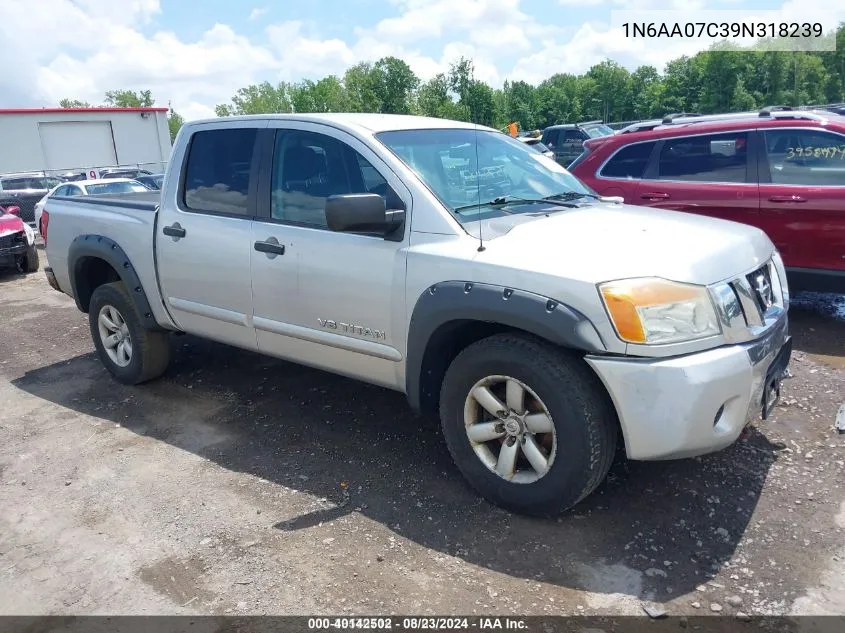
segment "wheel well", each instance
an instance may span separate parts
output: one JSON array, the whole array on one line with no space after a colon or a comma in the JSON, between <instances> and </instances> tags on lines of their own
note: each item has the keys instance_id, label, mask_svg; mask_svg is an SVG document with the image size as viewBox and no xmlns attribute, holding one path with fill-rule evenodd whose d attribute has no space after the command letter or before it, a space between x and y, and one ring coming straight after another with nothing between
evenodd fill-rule
<instances>
[{"instance_id":1,"label":"wheel well","mask_svg":"<svg viewBox=\"0 0 845 633\"><path fill-rule=\"evenodd\" d=\"M116 270L106 261L97 257L88 256L80 258L75 267L75 289L79 306L84 312L88 311L91 298L96 288L104 284L121 280Z\"/></svg>"},{"instance_id":2,"label":"wheel well","mask_svg":"<svg viewBox=\"0 0 845 633\"><path fill-rule=\"evenodd\" d=\"M423 413L433 414L438 412L441 387L447 370L454 358L464 349L475 342L493 335L505 332L520 332L521 330L493 322L486 322L470 320L456 320L442 324L432 335L428 342L423 358L420 374L420 408Z\"/></svg>"}]
</instances>

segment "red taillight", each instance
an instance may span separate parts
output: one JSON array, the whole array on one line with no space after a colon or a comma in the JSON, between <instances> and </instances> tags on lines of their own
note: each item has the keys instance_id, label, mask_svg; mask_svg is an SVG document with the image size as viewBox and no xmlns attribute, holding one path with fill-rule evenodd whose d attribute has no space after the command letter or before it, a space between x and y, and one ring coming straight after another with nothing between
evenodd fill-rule
<instances>
[{"instance_id":1,"label":"red taillight","mask_svg":"<svg viewBox=\"0 0 845 633\"><path fill-rule=\"evenodd\" d=\"M47 240L47 234L49 218L49 212L45 209L42 213L39 230L43 240L46 248Z\"/></svg>"}]
</instances>

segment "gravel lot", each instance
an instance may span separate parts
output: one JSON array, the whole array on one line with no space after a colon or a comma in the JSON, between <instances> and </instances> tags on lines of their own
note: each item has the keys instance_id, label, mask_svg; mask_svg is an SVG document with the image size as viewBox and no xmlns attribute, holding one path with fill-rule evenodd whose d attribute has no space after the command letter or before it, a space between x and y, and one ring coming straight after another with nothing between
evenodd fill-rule
<instances>
[{"instance_id":1,"label":"gravel lot","mask_svg":"<svg viewBox=\"0 0 845 633\"><path fill-rule=\"evenodd\" d=\"M832 429L838 407L845 402L845 297L803 296L790 311L796 350L782 403L770 421L753 425L733 448L705 458L663 463L618 463L598 493L556 521L512 516L481 501L464 483L449 459L436 421L413 418L402 395L187 336L173 337L174 362L163 379L134 389L114 383L94 355L85 317L68 298L50 289L42 273L24 277L1 272L0 289L0 614L318 614L642 614L643 605L659 605L671 614L845 614L845 437Z\"/></svg>"}]
</instances>

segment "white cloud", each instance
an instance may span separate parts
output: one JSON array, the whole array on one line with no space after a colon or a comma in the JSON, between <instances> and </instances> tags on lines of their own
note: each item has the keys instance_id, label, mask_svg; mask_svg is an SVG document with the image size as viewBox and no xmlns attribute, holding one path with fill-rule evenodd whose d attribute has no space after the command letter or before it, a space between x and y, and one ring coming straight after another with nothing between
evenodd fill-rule
<instances>
[{"instance_id":1,"label":"white cloud","mask_svg":"<svg viewBox=\"0 0 845 633\"><path fill-rule=\"evenodd\" d=\"M525 0L389 0L389 8L397 15L369 25L348 26L349 38L327 38L316 26L295 19L267 26L258 37L249 38L225 24L217 24L190 40L155 25L163 23L161 0L39 0L36 12L20 0L0 0L0 40L3 44L3 71L0 75L0 106L52 106L65 97L100 102L106 89L150 89L163 106L169 101L187 119L212 116L214 104L227 102L238 88L266 79L291 81L333 74L341 75L350 65L390 55L404 59L423 80L443 71L461 56L473 58L476 78L499 87L506 78L538 82L557 72L581 73L608 56L631 69L645 62L662 68L666 62L682 54L692 54L709 44L702 40L648 40L627 38L609 26L609 10L665 8L691 10L705 6L738 6L731 0L558 0L557 26L550 25L549 15L533 17L525 12ZM779 3L783 19L820 20L827 24L845 18L845 6L824 0L771 0ZM589 7L604 20L578 24L568 18L578 8ZM259 5L248 16L257 21L267 9Z\"/></svg>"}]
</instances>

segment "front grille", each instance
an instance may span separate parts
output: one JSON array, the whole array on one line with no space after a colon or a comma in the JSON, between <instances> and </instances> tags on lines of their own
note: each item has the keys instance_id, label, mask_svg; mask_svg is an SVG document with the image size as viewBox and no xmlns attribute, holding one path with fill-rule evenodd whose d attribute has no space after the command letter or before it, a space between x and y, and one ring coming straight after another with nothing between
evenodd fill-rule
<instances>
[{"instance_id":1,"label":"front grille","mask_svg":"<svg viewBox=\"0 0 845 633\"><path fill-rule=\"evenodd\" d=\"M762 314L765 314L775 303L774 289L772 283L770 266L767 264L760 268L745 276L753 292L753 295Z\"/></svg>"},{"instance_id":2,"label":"front grille","mask_svg":"<svg viewBox=\"0 0 845 633\"><path fill-rule=\"evenodd\" d=\"M780 320L786 310L783 286L773 259L769 260L764 265L715 287L713 292L725 336L730 342L743 342L757 338Z\"/></svg>"},{"instance_id":3,"label":"front grille","mask_svg":"<svg viewBox=\"0 0 845 633\"><path fill-rule=\"evenodd\" d=\"M4 249L23 244L27 241L26 240L24 232L19 232L13 234L7 235L0 237L0 249Z\"/></svg>"}]
</instances>

